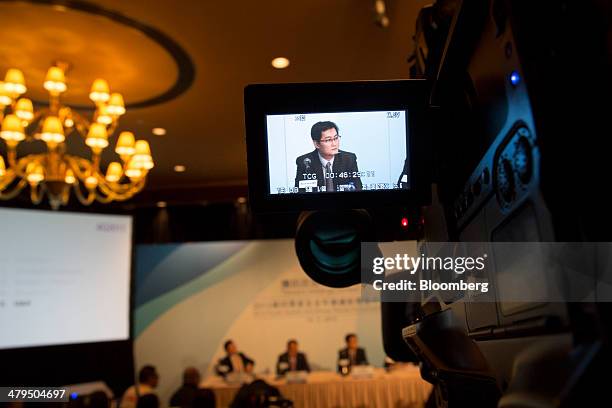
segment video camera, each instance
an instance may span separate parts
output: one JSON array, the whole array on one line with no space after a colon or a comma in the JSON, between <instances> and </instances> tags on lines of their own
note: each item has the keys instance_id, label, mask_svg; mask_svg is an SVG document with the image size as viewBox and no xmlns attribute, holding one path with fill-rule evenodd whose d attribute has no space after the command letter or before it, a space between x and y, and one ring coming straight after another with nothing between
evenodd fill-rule
<instances>
[{"instance_id":1,"label":"video camera","mask_svg":"<svg viewBox=\"0 0 612 408\"><path fill-rule=\"evenodd\" d=\"M518 266L503 261L498 244L514 242L583 243L591 252L583 272L595 290L592 301L507 302L494 290L478 301L447 297L433 290L401 302L381 302L385 352L396 361L419 360L424 378L435 384L432 406L510 407L573 406L582 398L602 396L601 368L609 355L611 303L597 302L599 273L612 265L609 247L589 243L609 240L612 218L601 196L606 172L609 104L598 103L610 95L611 49L610 4L602 1L513 0L441 1L422 9L418 17L409 80L343 83L254 85L245 88L245 101L250 199L254 211L302 212L296 230L296 251L302 267L314 281L337 288L362 282L361 242L419 239L421 252L427 250L429 242L485 243L496 274L515 272Z\"/></svg>"}]
</instances>

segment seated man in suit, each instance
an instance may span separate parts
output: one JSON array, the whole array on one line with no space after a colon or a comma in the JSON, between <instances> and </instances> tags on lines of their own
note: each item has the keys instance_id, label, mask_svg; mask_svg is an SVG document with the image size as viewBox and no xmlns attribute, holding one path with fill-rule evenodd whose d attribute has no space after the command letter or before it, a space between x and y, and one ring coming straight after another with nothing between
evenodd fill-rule
<instances>
[{"instance_id":1,"label":"seated man in suit","mask_svg":"<svg viewBox=\"0 0 612 408\"><path fill-rule=\"evenodd\" d=\"M320 191L332 192L337 191L361 191L362 185L357 164L356 154L339 150L341 136L338 133L338 127L333 121L316 122L311 129L311 137L316 150L298 157L296 161L297 169L295 181L295 185L301 192L306 190L305 181L313 184L313 192Z\"/></svg>"},{"instance_id":2,"label":"seated man in suit","mask_svg":"<svg viewBox=\"0 0 612 408\"><path fill-rule=\"evenodd\" d=\"M238 352L237 346L235 344L232 340L227 340L224 344L224 348L227 354L224 358L220 359L216 367L217 374L225 377L229 372L250 373L253 371L254 364L253 360L245 356L242 352Z\"/></svg>"},{"instance_id":3,"label":"seated man in suit","mask_svg":"<svg viewBox=\"0 0 612 408\"><path fill-rule=\"evenodd\" d=\"M345 336L346 348L339 350L338 361L338 371L342 374L348 374L352 366L357 365L369 365L364 348L358 348L358 340L356 334L351 333Z\"/></svg>"},{"instance_id":4,"label":"seated man in suit","mask_svg":"<svg viewBox=\"0 0 612 408\"><path fill-rule=\"evenodd\" d=\"M305 371L310 372L310 368L305 354L298 351L298 344L296 340L292 339L287 342L287 351L278 357L277 368L277 375L283 375L289 371Z\"/></svg>"}]
</instances>

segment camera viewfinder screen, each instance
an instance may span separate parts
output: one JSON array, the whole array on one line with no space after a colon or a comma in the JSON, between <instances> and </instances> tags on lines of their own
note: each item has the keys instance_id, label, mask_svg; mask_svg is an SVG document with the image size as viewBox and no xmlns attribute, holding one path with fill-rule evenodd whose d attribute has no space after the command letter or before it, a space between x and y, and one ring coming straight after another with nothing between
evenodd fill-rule
<instances>
[{"instance_id":1,"label":"camera viewfinder screen","mask_svg":"<svg viewBox=\"0 0 612 408\"><path fill-rule=\"evenodd\" d=\"M352 112L267 115L267 133L270 194L322 194L330 192L347 192L410 189L410 180L407 143L407 111L370 111L368 112Z\"/></svg>"}]
</instances>

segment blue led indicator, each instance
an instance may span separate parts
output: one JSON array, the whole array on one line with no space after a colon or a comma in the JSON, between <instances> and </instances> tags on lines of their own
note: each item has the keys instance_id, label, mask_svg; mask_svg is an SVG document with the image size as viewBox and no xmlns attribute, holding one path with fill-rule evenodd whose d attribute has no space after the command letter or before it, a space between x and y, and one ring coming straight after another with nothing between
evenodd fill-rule
<instances>
[{"instance_id":1,"label":"blue led indicator","mask_svg":"<svg viewBox=\"0 0 612 408\"><path fill-rule=\"evenodd\" d=\"M517 86L519 84L520 80L520 76L518 72L514 71L510 74L509 80L510 78L510 82L513 86Z\"/></svg>"},{"instance_id":2,"label":"blue led indicator","mask_svg":"<svg viewBox=\"0 0 612 408\"><path fill-rule=\"evenodd\" d=\"M73 400L76 400L78 397L78 393L76 392L74 392L70 394L70 398Z\"/></svg>"}]
</instances>

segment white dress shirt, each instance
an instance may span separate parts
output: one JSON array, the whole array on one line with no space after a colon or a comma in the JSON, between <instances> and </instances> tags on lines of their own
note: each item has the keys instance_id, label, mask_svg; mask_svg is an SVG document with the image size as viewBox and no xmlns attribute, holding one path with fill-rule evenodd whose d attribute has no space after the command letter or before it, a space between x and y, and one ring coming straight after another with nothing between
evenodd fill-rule
<instances>
[{"instance_id":1,"label":"white dress shirt","mask_svg":"<svg viewBox=\"0 0 612 408\"><path fill-rule=\"evenodd\" d=\"M320 155L320 153L318 153L319 158L322 166L324 176L327 170L326 169L327 162L328 163L330 163L331 167L331 171L333 171L333 165L335 157L335 154L334 157L333 155L331 160L327 160Z\"/></svg>"}]
</instances>

